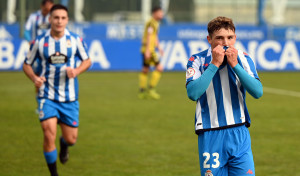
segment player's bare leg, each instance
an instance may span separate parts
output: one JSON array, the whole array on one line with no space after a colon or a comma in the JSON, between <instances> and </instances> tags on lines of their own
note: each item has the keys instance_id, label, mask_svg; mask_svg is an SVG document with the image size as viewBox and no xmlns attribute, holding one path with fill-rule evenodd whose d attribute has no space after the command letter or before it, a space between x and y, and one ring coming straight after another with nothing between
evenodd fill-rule
<instances>
[{"instance_id":1,"label":"player's bare leg","mask_svg":"<svg viewBox=\"0 0 300 176\"><path fill-rule=\"evenodd\" d=\"M151 78L149 88L150 86L149 91L149 96L154 99L160 99L160 95L157 93L155 89L161 77L161 73L163 72L163 68L161 64L158 64L157 66L156 64L155 71L153 71Z\"/></svg>"},{"instance_id":2,"label":"player's bare leg","mask_svg":"<svg viewBox=\"0 0 300 176\"><path fill-rule=\"evenodd\" d=\"M147 66L143 66L142 71L139 76L140 83L139 87L140 85L140 92L138 96L141 99L146 99L147 97L147 93L146 91L148 79L149 67Z\"/></svg>"},{"instance_id":3,"label":"player's bare leg","mask_svg":"<svg viewBox=\"0 0 300 176\"><path fill-rule=\"evenodd\" d=\"M62 164L65 164L68 160L69 159L68 146L71 146L75 144L77 140L78 132L78 128L74 127L71 127L65 124L62 123L60 124L62 132L62 137L60 137L60 150L59 157Z\"/></svg>"},{"instance_id":4,"label":"player's bare leg","mask_svg":"<svg viewBox=\"0 0 300 176\"><path fill-rule=\"evenodd\" d=\"M44 136L44 140L43 144L44 154L51 176L58 176L56 165L57 156L57 152L56 148L55 143L57 128L57 118L51 118L41 122L41 126L43 131Z\"/></svg>"}]
</instances>

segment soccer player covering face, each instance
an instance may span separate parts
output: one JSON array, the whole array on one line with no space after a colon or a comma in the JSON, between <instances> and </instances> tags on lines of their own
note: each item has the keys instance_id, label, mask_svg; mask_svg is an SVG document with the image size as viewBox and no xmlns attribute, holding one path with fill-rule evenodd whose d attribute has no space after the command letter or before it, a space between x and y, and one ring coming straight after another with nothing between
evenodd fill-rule
<instances>
[{"instance_id":1,"label":"soccer player covering face","mask_svg":"<svg viewBox=\"0 0 300 176\"><path fill-rule=\"evenodd\" d=\"M208 23L208 34L207 39L211 47L197 54L191 56L187 63L186 82L187 94L190 99L197 102L195 117L195 129L198 136L198 144L201 175L206 176L244 176L255 175L255 173L250 136L248 129L250 125L250 118L245 101L246 91L255 98L260 98L264 92L253 61L248 54L234 47L236 40L235 27L231 19L226 17L217 17Z\"/></svg>"},{"instance_id":2,"label":"soccer player covering face","mask_svg":"<svg viewBox=\"0 0 300 176\"><path fill-rule=\"evenodd\" d=\"M59 158L62 164L66 163L69 157L68 150L68 146L73 146L76 142L78 133L79 117L78 90L78 83L77 76L89 68L91 64L85 45L79 36L67 30L66 26L68 23L68 12L67 8L61 5L54 5L50 11L50 16L49 20L52 28L43 35L38 37L32 44L23 65L23 69L25 73L39 89L38 93L39 117L44 137L43 148L44 154L48 167L52 175L58 175L56 167L57 151L55 144L57 129L57 125L59 122L61 128L62 134L60 138L60 147ZM42 64L42 71L40 76L37 76L33 71L31 65L36 59L40 59ZM78 57L82 61L78 67L77 66Z\"/></svg>"},{"instance_id":3,"label":"soccer player covering face","mask_svg":"<svg viewBox=\"0 0 300 176\"><path fill-rule=\"evenodd\" d=\"M142 45L141 49L143 61L143 66L142 71L139 76L139 81L140 91L139 95L138 95L140 99L152 98L153 99L160 99L160 95L157 93L155 89L160 79L163 68L155 51L156 47L159 51L161 56L163 55L163 51L159 44L158 33L159 27L159 23L162 19L164 14L163 13L162 9L159 7L154 7L152 10L152 17L145 25L145 27L142 41ZM150 66L155 66L155 70L153 72L151 76L151 79L149 83L149 88L147 91L148 85L148 75Z\"/></svg>"}]
</instances>

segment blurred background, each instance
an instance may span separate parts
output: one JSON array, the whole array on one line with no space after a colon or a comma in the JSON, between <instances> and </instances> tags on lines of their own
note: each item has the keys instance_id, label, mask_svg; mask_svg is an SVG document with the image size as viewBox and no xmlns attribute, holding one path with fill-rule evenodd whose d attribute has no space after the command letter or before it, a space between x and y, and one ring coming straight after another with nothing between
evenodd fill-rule
<instances>
[{"instance_id":1,"label":"blurred background","mask_svg":"<svg viewBox=\"0 0 300 176\"><path fill-rule=\"evenodd\" d=\"M89 48L89 52L94 63L90 70L139 70L141 62L139 50L144 23L150 16L151 7L158 5L162 7L166 15L162 21L159 35L165 54L161 59L166 70L184 70L187 58L192 54L196 53L208 47L206 40L207 33L206 28L207 23L216 16L226 16L232 18L236 24L238 41L236 47L250 53L257 65L257 69L270 71L291 70L295 71L300 69L299 53L300 27L298 17L300 13L300 0L294 0L60 0L56 0L55 3L62 3L68 6L70 19L69 29L79 34L86 42ZM23 42L24 23L30 14L40 8L40 0L0 0L0 44L2 53L0 59L0 70L20 70L20 63L28 48ZM123 57L126 57L126 64L124 61ZM115 50L121 51L116 53Z\"/></svg>"}]
</instances>

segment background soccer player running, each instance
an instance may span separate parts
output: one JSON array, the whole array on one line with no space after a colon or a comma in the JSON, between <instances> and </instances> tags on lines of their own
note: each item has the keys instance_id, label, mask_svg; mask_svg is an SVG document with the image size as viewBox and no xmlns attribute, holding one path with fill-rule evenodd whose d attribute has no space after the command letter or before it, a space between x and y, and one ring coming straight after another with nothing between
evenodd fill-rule
<instances>
[{"instance_id":1,"label":"background soccer player running","mask_svg":"<svg viewBox=\"0 0 300 176\"><path fill-rule=\"evenodd\" d=\"M40 8L40 10L30 14L30 15L26 22L25 27L24 34L24 38L29 42L36 39L36 37L43 34L44 33L49 29L50 29L49 16L50 9L52 8L53 4L53 0L42 0Z\"/></svg>"},{"instance_id":2,"label":"background soccer player running","mask_svg":"<svg viewBox=\"0 0 300 176\"><path fill-rule=\"evenodd\" d=\"M53 0L42 0L40 7L40 10L37 11L31 14L30 15L26 22L24 33L24 38L29 42L30 42L35 40L37 36L44 34L49 28L50 30L49 16L50 16L49 12L53 5ZM32 67L34 71L35 74L39 76L41 74L42 68L39 58L33 64L32 62ZM36 86L36 92L38 92L38 88Z\"/></svg>"},{"instance_id":3,"label":"background soccer player running","mask_svg":"<svg viewBox=\"0 0 300 176\"><path fill-rule=\"evenodd\" d=\"M159 99L160 95L155 91L155 89L160 79L163 68L155 51L156 47L159 51L161 56L163 55L163 51L159 44L158 32L159 28L159 23L162 19L164 14L163 13L162 9L159 7L154 7L152 10L152 17L145 25L145 27L143 37L141 50L143 59L143 66L142 71L139 76L140 88L139 98L143 99L148 97L155 99ZM153 64L155 67L155 71L153 71L149 85L149 91L145 90L147 89L148 81L148 77L149 69Z\"/></svg>"},{"instance_id":4,"label":"background soccer player running","mask_svg":"<svg viewBox=\"0 0 300 176\"><path fill-rule=\"evenodd\" d=\"M192 56L189 60L187 65L186 80L186 85L188 97L192 100L197 102L195 117L195 129L198 136L198 144L201 175L234 176L255 175L254 165L251 144L250 135L247 127L250 127L250 118L245 101L246 91L255 98L261 97L263 93L262 85L260 81L253 61L248 54L236 49L234 45L236 41L235 27L231 19L226 17L217 17L208 23L208 34L207 39L211 46L210 48Z\"/></svg>"},{"instance_id":5,"label":"background soccer player running","mask_svg":"<svg viewBox=\"0 0 300 176\"><path fill-rule=\"evenodd\" d=\"M44 136L43 146L45 159L46 159L51 175L58 175L56 167L57 153L55 143L57 128L57 123L59 122L62 132L62 136L60 139L60 161L64 164L68 159L68 146L75 144L78 135L79 115L78 92L78 83L77 76L89 68L91 63L84 45L81 39L79 36L67 30L66 26L68 22L68 12L67 8L61 5L54 5L50 11L50 16L49 20L52 28L43 35L38 37L33 43L23 65L23 69L25 73L39 89L38 97L39 107L39 116ZM33 71L31 65L36 59L40 59L42 64L42 72L40 76L37 76ZM76 68L76 60L77 56L83 62Z\"/></svg>"}]
</instances>

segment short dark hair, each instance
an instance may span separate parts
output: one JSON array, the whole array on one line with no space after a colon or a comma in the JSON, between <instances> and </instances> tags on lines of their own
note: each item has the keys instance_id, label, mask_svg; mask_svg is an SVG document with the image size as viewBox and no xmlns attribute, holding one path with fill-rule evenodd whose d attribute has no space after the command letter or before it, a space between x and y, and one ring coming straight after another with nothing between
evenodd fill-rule
<instances>
[{"instance_id":1,"label":"short dark hair","mask_svg":"<svg viewBox=\"0 0 300 176\"><path fill-rule=\"evenodd\" d=\"M159 6L154 6L151 11L152 13L156 13L154 12L158 11L163 9Z\"/></svg>"},{"instance_id":2,"label":"short dark hair","mask_svg":"<svg viewBox=\"0 0 300 176\"><path fill-rule=\"evenodd\" d=\"M52 14L53 11L61 9L66 11L68 14L68 10L67 7L64 6L60 4L54 4L50 10L50 14Z\"/></svg>"},{"instance_id":3,"label":"short dark hair","mask_svg":"<svg viewBox=\"0 0 300 176\"><path fill-rule=\"evenodd\" d=\"M207 28L209 36L211 37L214 32L217 31L218 31L223 28L227 30L228 30L228 29L233 31L234 33L235 31L235 27L233 22L231 18L220 16L219 16L215 18L209 22Z\"/></svg>"},{"instance_id":4,"label":"short dark hair","mask_svg":"<svg viewBox=\"0 0 300 176\"><path fill-rule=\"evenodd\" d=\"M42 0L41 5L43 5L43 6L48 2L53 4L55 2L52 0Z\"/></svg>"}]
</instances>

